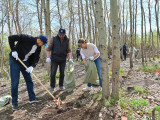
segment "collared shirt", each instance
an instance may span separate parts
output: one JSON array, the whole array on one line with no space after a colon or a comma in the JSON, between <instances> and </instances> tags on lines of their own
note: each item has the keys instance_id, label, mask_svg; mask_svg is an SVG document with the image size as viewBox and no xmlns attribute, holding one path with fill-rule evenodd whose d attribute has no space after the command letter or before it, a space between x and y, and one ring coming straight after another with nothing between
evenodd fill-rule
<instances>
[{"instance_id":1,"label":"collared shirt","mask_svg":"<svg viewBox=\"0 0 160 120\"><path fill-rule=\"evenodd\" d=\"M25 59L22 61L27 61L30 55L34 53L35 53L36 49L37 49L37 45L33 45L32 49L31 50L28 54L25 55Z\"/></svg>"}]
</instances>

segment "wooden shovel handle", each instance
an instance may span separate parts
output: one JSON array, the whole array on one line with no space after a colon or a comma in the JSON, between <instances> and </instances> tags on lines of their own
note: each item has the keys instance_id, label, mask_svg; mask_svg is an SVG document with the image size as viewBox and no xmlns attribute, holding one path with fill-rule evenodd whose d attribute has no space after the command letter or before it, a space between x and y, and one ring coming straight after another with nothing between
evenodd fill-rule
<instances>
[{"instance_id":1,"label":"wooden shovel handle","mask_svg":"<svg viewBox=\"0 0 160 120\"><path fill-rule=\"evenodd\" d=\"M39 83L48 93L57 103L57 100L52 94L41 82L33 73L31 73L32 75ZM18 57L18 61L27 69L27 67Z\"/></svg>"}]
</instances>

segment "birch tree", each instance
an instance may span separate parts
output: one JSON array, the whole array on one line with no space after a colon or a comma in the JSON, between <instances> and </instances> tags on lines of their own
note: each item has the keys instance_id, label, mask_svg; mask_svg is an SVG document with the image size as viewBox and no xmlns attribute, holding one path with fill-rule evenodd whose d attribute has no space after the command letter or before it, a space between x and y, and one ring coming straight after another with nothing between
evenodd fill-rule
<instances>
[{"instance_id":1,"label":"birch tree","mask_svg":"<svg viewBox=\"0 0 160 120\"><path fill-rule=\"evenodd\" d=\"M119 32L120 28L119 24L118 11L118 7L117 0L110 0L111 12L112 29L112 97L116 99L116 100L119 99L119 77L120 61L120 36L119 34L120 30Z\"/></svg>"},{"instance_id":2,"label":"birch tree","mask_svg":"<svg viewBox=\"0 0 160 120\"><path fill-rule=\"evenodd\" d=\"M80 0L81 6L82 19L82 24L83 34L83 38L85 38L85 24L84 17L83 4L83 0Z\"/></svg>"},{"instance_id":3,"label":"birch tree","mask_svg":"<svg viewBox=\"0 0 160 120\"><path fill-rule=\"evenodd\" d=\"M7 16L7 21L9 33L9 36L12 35L11 26L10 22L10 18L9 5L9 1L7 0L6 3Z\"/></svg>"},{"instance_id":4,"label":"birch tree","mask_svg":"<svg viewBox=\"0 0 160 120\"><path fill-rule=\"evenodd\" d=\"M106 41L106 35L104 22L103 15L102 0L95 0L95 10L97 17L96 15L96 20L98 24L97 27L98 25L99 37L98 35L99 41L99 45L101 56L101 63L102 79L102 91L103 99L107 99L108 98L110 94L109 87L109 83L108 68L108 57Z\"/></svg>"},{"instance_id":5,"label":"birch tree","mask_svg":"<svg viewBox=\"0 0 160 120\"><path fill-rule=\"evenodd\" d=\"M155 13L156 19L157 33L157 56L159 59L159 36L160 38L159 33L159 0L155 0Z\"/></svg>"},{"instance_id":6,"label":"birch tree","mask_svg":"<svg viewBox=\"0 0 160 120\"><path fill-rule=\"evenodd\" d=\"M42 25L42 5L41 3L41 7L39 11L39 4L40 0L36 0L37 9L38 19L40 30L40 34L43 34Z\"/></svg>"},{"instance_id":7,"label":"birch tree","mask_svg":"<svg viewBox=\"0 0 160 120\"><path fill-rule=\"evenodd\" d=\"M132 53L133 55L132 51L133 53L133 44L132 40L133 42L132 37L132 9L131 0L129 0L129 4L130 16L130 44L131 42L130 46L131 45L130 58L130 68L134 67L133 66Z\"/></svg>"},{"instance_id":8,"label":"birch tree","mask_svg":"<svg viewBox=\"0 0 160 120\"><path fill-rule=\"evenodd\" d=\"M151 39L152 33L152 29L151 16L151 11L150 4L150 0L148 2L148 7L149 13L148 11L149 15L149 22L150 26L149 39L149 59L151 62L151 57L150 53L151 49ZM154 57L154 52L152 48L152 57ZM152 47L153 49L153 45L152 43Z\"/></svg>"},{"instance_id":9,"label":"birch tree","mask_svg":"<svg viewBox=\"0 0 160 120\"><path fill-rule=\"evenodd\" d=\"M141 5L141 45L142 59L142 64L144 67L144 57L143 44L144 46L143 41L143 3L142 5L143 1L143 0L140 1Z\"/></svg>"},{"instance_id":10,"label":"birch tree","mask_svg":"<svg viewBox=\"0 0 160 120\"><path fill-rule=\"evenodd\" d=\"M81 14L80 7L80 0L78 0L78 11L79 23L79 28L80 32L79 30L80 34L80 38L82 38L82 34L81 23L81 16L80 12Z\"/></svg>"},{"instance_id":11,"label":"birch tree","mask_svg":"<svg viewBox=\"0 0 160 120\"><path fill-rule=\"evenodd\" d=\"M16 3L16 20L18 29L18 33L21 34L22 34L21 28L19 20L19 9L18 11L19 5L19 0L17 0Z\"/></svg>"},{"instance_id":12,"label":"birch tree","mask_svg":"<svg viewBox=\"0 0 160 120\"><path fill-rule=\"evenodd\" d=\"M86 7L87 15L88 27L88 38L90 42L92 42L91 37L91 25L89 13L88 4L88 0L86 0Z\"/></svg>"},{"instance_id":13,"label":"birch tree","mask_svg":"<svg viewBox=\"0 0 160 120\"><path fill-rule=\"evenodd\" d=\"M57 0L57 6L59 18L59 22L61 29L62 27L62 21L61 14L59 8L59 0Z\"/></svg>"},{"instance_id":14,"label":"birch tree","mask_svg":"<svg viewBox=\"0 0 160 120\"><path fill-rule=\"evenodd\" d=\"M11 1L9 0L9 4L10 12L11 12L14 23L17 35L19 32L18 33L17 23L15 19L15 15L12 7Z\"/></svg>"}]
</instances>

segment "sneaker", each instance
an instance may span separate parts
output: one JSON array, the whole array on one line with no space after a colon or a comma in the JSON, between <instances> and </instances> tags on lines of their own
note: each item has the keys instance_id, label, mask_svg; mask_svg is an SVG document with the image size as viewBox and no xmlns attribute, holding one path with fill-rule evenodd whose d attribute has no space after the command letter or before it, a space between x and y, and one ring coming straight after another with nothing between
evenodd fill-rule
<instances>
[{"instance_id":1,"label":"sneaker","mask_svg":"<svg viewBox=\"0 0 160 120\"><path fill-rule=\"evenodd\" d=\"M54 88L52 86L50 89L51 94L52 93L54 92Z\"/></svg>"},{"instance_id":2,"label":"sneaker","mask_svg":"<svg viewBox=\"0 0 160 120\"><path fill-rule=\"evenodd\" d=\"M66 89L62 86L60 86L59 89L60 90L62 91Z\"/></svg>"},{"instance_id":3,"label":"sneaker","mask_svg":"<svg viewBox=\"0 0 160 120\"><path fill-rule=\"evenodd\" d=\"M35 100L31 100L29 101L30 105L31 103L40 102L42 100L38 98L33 99Z\"/></svg>"},{"instance_id":4,"label":"sneaker","mask_svg":"<svg viewBox=\"0 0 160 120\"><path fill-rule=\"evenodd\" d=\"M84 90L82 91L90 91L91 89L91 87L87 87L82 89Z\"/></svg>"},{"instance_id":5,"label":"sneaker","mask_svg":"<svg viewBox=\"0 0 160 120\"><path fill-rule=\"evenodd\" d=\"M14 110L18 110L18 104L12 104L12 109Z\"/></svg>"}]
</instances>

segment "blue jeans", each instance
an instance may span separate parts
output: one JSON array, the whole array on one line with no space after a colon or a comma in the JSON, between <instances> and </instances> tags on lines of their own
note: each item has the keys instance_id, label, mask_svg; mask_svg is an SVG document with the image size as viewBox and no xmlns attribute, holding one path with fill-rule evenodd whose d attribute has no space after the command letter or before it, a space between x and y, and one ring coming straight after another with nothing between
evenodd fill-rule
<instances>
[{"instance_id":1,"label":"blue jeans","mask_svg":"<svg viewBox=\"0 0 160 120\"><path fill-rule=\"evenodd\" d=\"M99 83L102 88L102 81L101 68L101 64L100 57L99 57L95 60L94 61L96 65L97 70L99 78ZM91 83L88 83L88 87L91 87Z\"/></svg>"},{"instance_id":2,"label":"blue jeans","mask_svg":"<svg viewBox=\"0 0 160 120\"><path fill-rule=\"evenodd\" d=\"M20 64L15 63L12 59L11 57L9 58L10 68L11 84L11 92L12 100L12 104L18 104L18 88L20 76L20 70L22 73L26 83L29 96L29 99L30 101L35 99L35 94L33 90L33 85L32 78L31 74L25 71L26 69ZM26 61L24 61L24 64L28 67L29 67L29 63Z\"/></svg>"}]
</instances>

